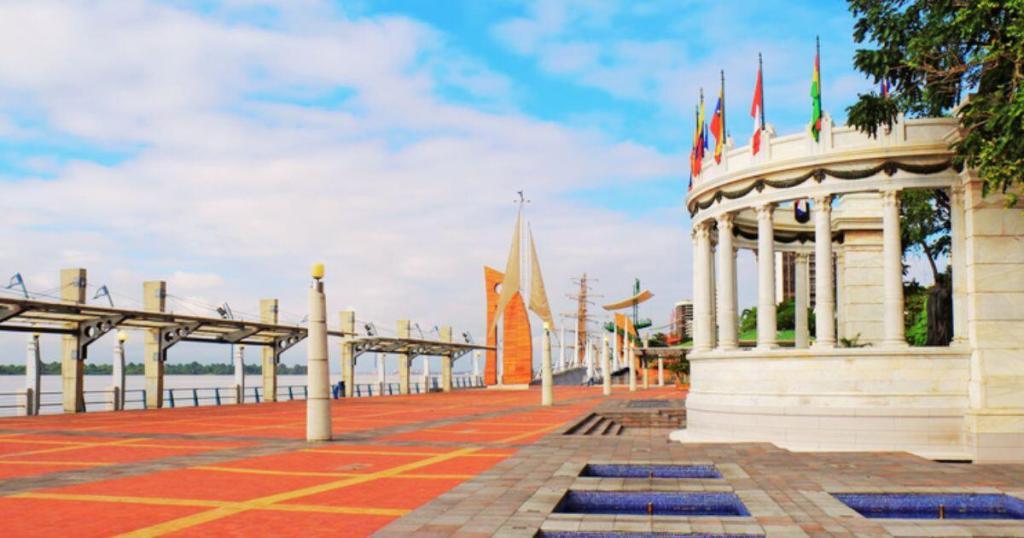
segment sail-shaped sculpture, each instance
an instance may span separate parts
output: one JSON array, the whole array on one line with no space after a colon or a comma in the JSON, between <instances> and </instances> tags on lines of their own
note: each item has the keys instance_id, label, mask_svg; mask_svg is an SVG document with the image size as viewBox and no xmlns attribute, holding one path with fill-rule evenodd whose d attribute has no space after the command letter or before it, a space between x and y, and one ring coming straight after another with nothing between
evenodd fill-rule
<instances>
[{"instance_id":1,"label":"sail-shaped sculpture","mask_svg":"<svg viewBox=\"0 0 1024 538\"><path fill-rule=\"evenodd\" d=\"M530 286L530 293L529 308L543 320L551 330L554 330L554 323L542 275L535 245L531 229L528 233L531 265Z\"/></svg>"},{"instance_id":2,"label":"sail-shaped sculpture","mask_svg":"<svg viewBox=\"0 0 1024 538\"><path fill-rule=\"evenodd\" d=\"M499 319L502 315L515 294L519 292L520 282L520 248L521 226L521 211L517 216L511 247L507 261L497 306L496 309L497 315L494 316L492 324L488 330L493 332Z\"/></svg>"}]
</instances>

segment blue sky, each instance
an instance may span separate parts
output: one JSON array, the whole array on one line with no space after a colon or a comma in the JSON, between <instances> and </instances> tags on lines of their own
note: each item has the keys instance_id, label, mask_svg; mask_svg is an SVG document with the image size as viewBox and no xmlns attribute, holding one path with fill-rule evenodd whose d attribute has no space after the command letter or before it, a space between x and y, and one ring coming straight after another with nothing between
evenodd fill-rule
<instances>
[{"instance_id":1,"label":"blue sky","mask_svg":"<svg viewBox=\"0 0 1024 538\"><path fill-rule=\"evenodd\" d=\"M386 328L404 316L428 326L447 322L482 333L481 265L503 266L516 189L525 189L533 201L528 209L556 311L569 311L570 277L585 272L599 279L595 291L611 299L628 292L635 275L656 293L646 315L664 321L673 302L689 297L689 220L683 209L693 108L701 87L713 109L721 68L726 74L729 129L737 145L745 145L752 127L749 111L758 52L764 53L767 119L781 135L803 129L811 109L808 95L815 36L821 35L825 107L840 124L856 94L874 86L852 70L852 19L842 1L504 1L142 0L79 2L40 1L0 4L0 177L5 225L0 228L0 277L20 270L35 290L53 288L60 267L86 266L95 287L105 283L131 306L145 279L163 278L192 309L229 300L239 312L253 312L260 297L279 296L285 311L301 313L306 266L315 259L327 262L338 309L351 306ZM753 302L754 288L739 290L744 302ZM0 350L21 347L1 339Z\"/></svg>"}]
</instances>

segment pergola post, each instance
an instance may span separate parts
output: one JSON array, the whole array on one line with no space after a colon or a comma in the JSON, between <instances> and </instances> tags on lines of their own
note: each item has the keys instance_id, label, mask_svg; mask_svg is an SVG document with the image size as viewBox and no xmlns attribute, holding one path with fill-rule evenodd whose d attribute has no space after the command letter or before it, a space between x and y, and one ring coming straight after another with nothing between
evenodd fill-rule
<instances>
[{"instance_id":1,"label":"pergola post","mask_svg":"<svg viewBox=\"0 0 1024 538\"><path fill-rule=\"evenodd\" d=\"M126 376L125 373L125 343L127 339L127 333L123 331L118 331L116 340L113 348L112 367L112 387L111 394L113 411L120 411L124 409L125 401Z\"/></svg>"},{"instance_id":2,"label":"pergola post","mask_svg":"<svg viewBox=\"0 0 1024 538\"><path fill-rule=\"evenodd\" d=\"M26 358L26 385L24 395L24 414L30 416L39 414L41 375L41 363L39 342L40 334L31 334L28 340Z\"/></svg>"},{"instance_id":3,"label":"pergola post","mask_svg":"<svg viewBox=\"0 0 1024 538\"><path fill-rule=\"evenodd\" d=\"M236 404L242 404L245 400L245 372L244 349L244 345L240 344L233 344L233 362L234 384L236 395Z\"/></svg>"},{"instance_id":4,"label":"pergola post","mask_svg":"<svg viewBox=\"0 0 1024 538\"><path fill-rule=\"evenodd\" d=\"M144 369L146 392L146 407L151 408L161 408L163 401L164 365L160 355L160 347L159 343L160 329L149 329L144 332ZM151 312L164 312L166 305L166 281L149 281L143 283L143 310Z\"/></svg>"},{"instance_id":5,"label":"pergola post","mask_svg":"<svg viewBox=\"0 0 1024 538\"><path fill-rule=\"evenodd\" d=\"M443 392L451 392L453 383L452 374L454 357L451 353L441 356L442 361L441 382ZM452 343L452 327L446 325L439 328L440 342Z\"/></svg>"},{"instance_id":6,"label":"pergola post","mask_svg":"<svg viewBox=\"0 0 1024 538\"><path fill-rule=\"evenodd\" d=\"M399 376L400 394L406 395L410 393L410 369L411 357L409 353L398 353L399 365ZM410 320L398 320L397 325L397 337L403 339L408 339L410 336Z\"/></svg>"},{"instance_id":7,"label":"pergola post","mask_svg":"<svg viewBox=\"0 0 1024 538\"><path fill-rule=\"evenodd\" d=\"M275 356L274 349L264 346L261 350L261 370L263 389L263 400L269 402L273 402L277 401L278 384L277 367L277 362ZM260 312L260 321L264 323L277 324L279 317L279 304L277 299L262 299L259 304Z\"/></svg>"},{"instance_id":8,"label":"pergola post","mask_svg":"<svg viewBox=\"0 0 1024 538\"><path fill-rule=\"evenodd\" d=\"M341 346L341 364L342 380L344 384L344 397L352 397L354 394L355 378L355 363L354 346L353 342L354 336L346 335L342 337ZM340 312L340 331L354 335L355 331L355 312L350 310Z\"/></svg>"},{"instance_id":9,"label":"pergola post","mask_svg":"<svg viewBox=\"0 0 1024 538\"><path fill-rule=\"evenodd\" d=\"M63 335L62 340L62 359L61 364L63 409L67 413L85 412L85 408L83 387L84 357L79 357L78 337L74 335ZM62 269L60 275L61 290L60 295L62 301L67 303L84 304L86 300L86 270L82 268Z\"/></svg>"}]
</instances>

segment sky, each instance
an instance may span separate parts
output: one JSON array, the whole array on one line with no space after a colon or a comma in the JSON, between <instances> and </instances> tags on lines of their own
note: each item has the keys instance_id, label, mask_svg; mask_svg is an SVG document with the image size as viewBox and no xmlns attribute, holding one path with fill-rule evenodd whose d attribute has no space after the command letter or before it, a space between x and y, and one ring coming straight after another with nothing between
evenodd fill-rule
<instances>
[{"instance_id":1,"label":"sky","mask_svg":"<svg viewBox=\"0 0 1024 538\"><path fill-rule=\"evenodd\" d=\"M852 19L843 1L542 0L392 0L166 0L0 1L0 285L19 271L33 292L57 294L60 268L87 267L90 303L98 286L107 285L117 306L138 308L143 280L167 280L170 310L213 316L212 307L227 301L239 317L255 319L260 298L280 298L282 323L298 323L304 313L310 263L325 262L330 323L336 325L338 311L350 308L388 334L400 317L418 322L425 332L444 323L482 338L484 331L483 265L503 269L516 212L516 190L526 191L526 209L555 313L574 311L572 278L587 272L598 304L629 296L634 276L656 296L641 312L659 325L667 324L673 303L691 297L689 216L684 209L694 105L702 87L712 109L725 70L728 129L738 145L746 144L753 126L749 111L759 51L763 54L767 120L781 135L804 129L810 113L809 89L816 34L821 37L824 108L841 124L858 92L872 91L872 84L853 69ZM752 257L740 257L740 304L756 301ZM25 337L0 334L0 363L21 363ZM227 362L227 349L182 345L181 359ZM54 339L44 341L44 359L56 361L59 347ZM283 362L304 362L304 352L291 351ZM137 342L129 341L129 360L138 359ZM107 352L93 352L96 362L109 361Z\"/></svg>"}]
</instances>

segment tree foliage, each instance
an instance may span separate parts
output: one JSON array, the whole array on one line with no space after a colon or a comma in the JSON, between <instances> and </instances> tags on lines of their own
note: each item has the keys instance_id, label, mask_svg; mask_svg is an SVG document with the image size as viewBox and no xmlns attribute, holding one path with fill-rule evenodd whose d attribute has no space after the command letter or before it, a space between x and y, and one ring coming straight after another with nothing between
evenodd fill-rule
<instances>
[{"instance_id":1,"label":"tree foliage","mask_svg":"<svg viewBox=\"0 0 1024 538\"><path fill-rule=\"evenodd\" d=\"M901 240L904 253L916 253L923 254L929 263L933 276L933 282L940 283L941 273L938 267L938 260L949 254L950 244L950 217L949 198L943 190L914 190L908 189L901 192L900 218L901 228Z\"/></svg>"},{"instance_id":2,"label":"tree foliage","mask_svg":"<svg viewBox=\"0 0 1024 538\"><path fill-rule=\"evenodd\" d=\"M893 88L886 97L877 93L863 94L848 110L849 123L875 136L880 126L892 126L898 114L903 113L910 117L956 115L961 126L962 139L954 144L955 164L975 169L988 190L1006 191L1010 187L1021 182L1024 167L1024 52L1024 0L848 0L850 10L856 19L854 41L870 46L856 51L854 66L878 83L887 80Z\"/></svg>"}]
</instances>

